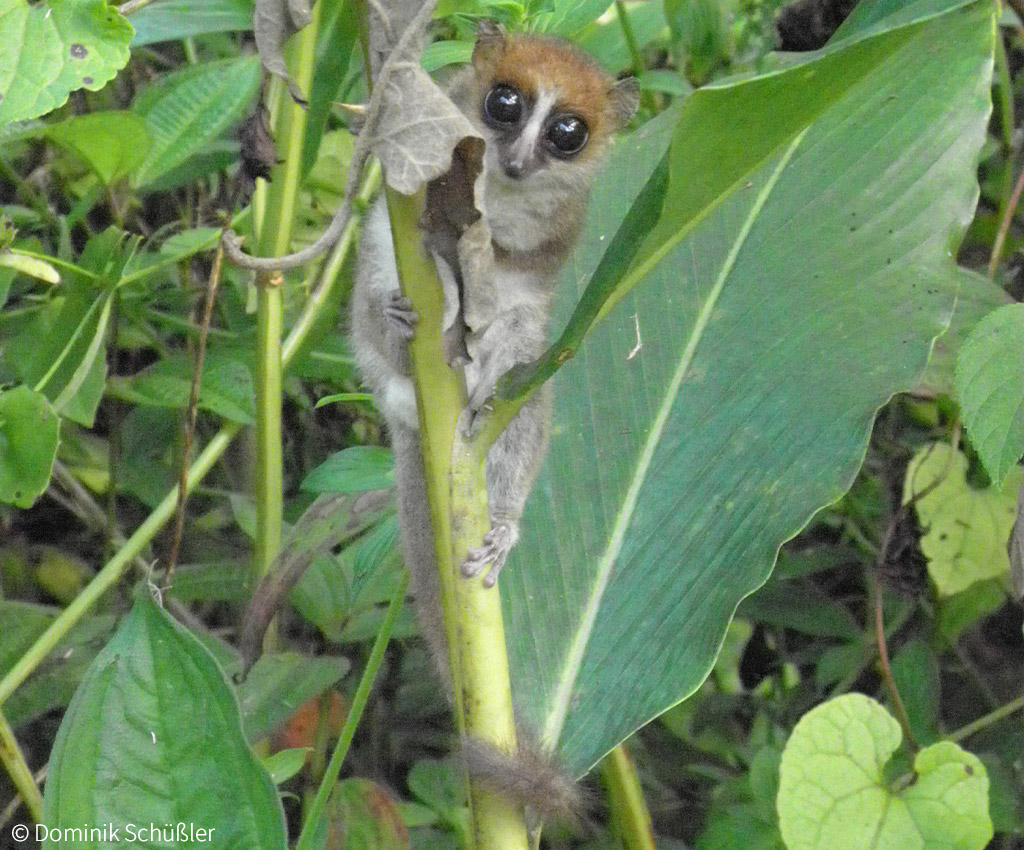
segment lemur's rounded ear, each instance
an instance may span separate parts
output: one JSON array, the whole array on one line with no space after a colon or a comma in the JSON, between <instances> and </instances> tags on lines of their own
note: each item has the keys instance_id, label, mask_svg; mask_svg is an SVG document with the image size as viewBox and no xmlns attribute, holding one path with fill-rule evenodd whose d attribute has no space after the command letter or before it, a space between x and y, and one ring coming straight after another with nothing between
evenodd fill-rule
<instances>
[{"instance_id":1,"label":"lemur's rounded ear","mask_svg":"<svg viewBox=\"0 0 1024 850\"><path fill-rule=\"evenodd\" d=\"M634 77L624 77L613 84L609 92L610 103L619 128L623 126L632 118L638 107L640 98L639 85Z\"/></svg>"},{"instance_id":2,"label":"lemur's rounded ear","mask_svg":"<svg viewBox=\"0 0 1024 850\"><path fill-rule=\"evenodd\" d=\"M495 21L490 19L481 19L478 23L476 31L476 41L472 55L472 61L474 65L479 65L492 59L495 53L504 47L506 39L506 33L503 27Z\"/></svg>"}]
</instances>

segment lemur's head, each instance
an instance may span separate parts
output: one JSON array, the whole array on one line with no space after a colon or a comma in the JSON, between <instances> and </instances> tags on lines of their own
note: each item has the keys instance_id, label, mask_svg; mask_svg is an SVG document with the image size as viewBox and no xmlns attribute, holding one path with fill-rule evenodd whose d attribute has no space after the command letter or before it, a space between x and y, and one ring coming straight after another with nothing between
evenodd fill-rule
<instances>
[{"instance_id":1,"label":"lemur's head","mask_svg":"<svg viewBox=\"0 0 1024 850\"><path fill-rule=\"evenodd\" d=\"M638 107L637 83L631 78L616 80L591 57L563 40L538 35L508 34L492 21L482 21L478 27L475 47L472 55L473 85L463 109L477 108L478 114L468 116L478 123L487 140L486 167L512 181L526 180L543 172L553 177L572 178L573 174L593 175L612 134L626 123Z\"/></svg>"}]
</instances>

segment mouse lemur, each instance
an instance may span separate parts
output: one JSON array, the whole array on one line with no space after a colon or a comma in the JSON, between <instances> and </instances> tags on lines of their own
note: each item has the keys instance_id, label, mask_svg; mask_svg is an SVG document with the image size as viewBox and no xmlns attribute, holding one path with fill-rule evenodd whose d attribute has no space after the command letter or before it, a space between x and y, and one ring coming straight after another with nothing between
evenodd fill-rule
<instances>
[{"instance_id":1,"label":"mouse lemur","mask_svg":"<svg viewBox=\"0 0 1024 850\"><path fill-rule=\"evenodd\" d=\"M633 115L639 99L633 79L616 81L594 59L564 41L536 35L508 34L490 21L479 27L471 64L451 79L446 91L485 140L483 212L491 232L495 259L496 318L488 328L467 338L467 410L477 413L494 394L497 379L512 366L533 360L544 351L552 298L557 276L579 234L590 188L613 134ZM351 314L351 337L356 361L386 420L394 449L400 530L420 622L439 668L448 667L432 536L419 443L416 401L409 370L407 346L417 317L400 293L391 230L382 198L373 205L364 223ZM460 570L469 577L490 566L483 583L492 587L519 535L518 522L546 449L551 405L549 385L536 392L490 448L485 466L491 527L480 547L470 550Z\"/></svg>"}]
</instances>

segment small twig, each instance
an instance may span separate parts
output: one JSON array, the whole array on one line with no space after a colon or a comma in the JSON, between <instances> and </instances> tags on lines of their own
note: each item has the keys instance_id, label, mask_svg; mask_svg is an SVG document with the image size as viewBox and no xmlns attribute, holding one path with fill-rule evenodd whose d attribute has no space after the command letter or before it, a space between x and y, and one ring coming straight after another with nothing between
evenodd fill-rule
<instances>
[{"instance_id":1,"label":"small twig","mask_svg":"<svg viewBox=\"0 0 1024 850\"><path fill-rule=\"evenodd\" d=\"M973 735L987 727L1003 719L1024 708L1024 694L1012 701L999 707L978 719L969 723L947 736L948 741L959 742Z\"/></svg>"},{"instance_id":2,"label":"small twig","mask_svg":"<svg viewBox=\"0 0 1024 850\"><path fill-rule=\"evenodd\" d=\"M998 229L987 270L987 274L990 280L994 278L995 271L1002 254L1003 247L1012 221L1014 217L1021 195L1024 190L1024 170L1023 168L1008 202Z\"/></svg>"},{"instance_id":3,"label":"small twig","mask_svg":"<svg viewBox=\"0 0 1024 850\"><path fill-rule=\"evenodd\" d=\"M215 294L219 281L223 255L223 239L218 243L208 281L192 378L189 403L187 411L182 454L181 468L171 544L166 560L166 574L164 582L165 588L170 586L179 551L183 529L185 506L187 499L187 483L189 471L189 462L197 415L199 392L207 337L212 315ZM225 233L230 225L230 220L225 227Z\"/></svg>"},{"instance_id":4,"label":"small twig","mask_svg":"<svg viewBox=\"0 0 1024 850\"><path fill-rule=\"evenodd\" d=\"M908 715L891 670L885 635L882 599L883 591L880 574L877 570L875 576L875 633L883 679L889 691L897 717L906 739L912 751L917 751L919 747L912 733Z\"/></svg>"},{"instance_id":5,"label":"small twig","mask_svg":"<svg viewBox=\"0 0 1024 850\"><path fill-rule=\"evenodd\" d=\"M429 19L435 4L427 0L407 26L381 68L367 107L365 121L356 139L350 160L343 198L325 231L309 246L294 253L278 257L252 257L242 252L238 237L226 229L222 238L225 254L230 262L240 267L260 271L284 271L301 266L318 256L337 242L347 226L352 215L353 199L361 182L363 170L370 155L388 79L406 51L410 43Z\"/></svg>"},{"instance_id":6,"label":"small twig","mask_svg":"<svg viewBox=\"0 0 1024 850\"><path fill-rule=\"evenodd\" d=\"M0 712L0 760L36 824L42 821L43 804L41 795L12 729L4 716Z\"/></svg>"},{"instance_id":7,"label":"small twig","mask_svg":"<svg viewBox=\"0 0 1024 850\"><path fill-rule=\"evenodd\" d=\"M23 803L20 795L15 795L0 814L0 830L4 829L14 816L18 809ZM48 765L45 765L33 775L33 781L37 787L41 785L47 776L48 770Z\"/></svg>"},{"instance_id":8,"label":"small twig","mask_svg":"<svg viewBox=\"0 0 1024 850\"><path fill-rule=\"evenodd\" d=\"M942 472L922 490L914 492L908 500L894 511L887 527L876 557L874 573L874 593L875 599L874 624L875 638L882 670L882 676L888 690L901 727L911 749L916 751L919 747L912 733L906 709L892 673L884 628L882 570L898 528L914 505L934 490L945 480L951 466L953 454L959 441L959 422L954 429L951 449L948 461Z\"/></svg>"}]
</instances>

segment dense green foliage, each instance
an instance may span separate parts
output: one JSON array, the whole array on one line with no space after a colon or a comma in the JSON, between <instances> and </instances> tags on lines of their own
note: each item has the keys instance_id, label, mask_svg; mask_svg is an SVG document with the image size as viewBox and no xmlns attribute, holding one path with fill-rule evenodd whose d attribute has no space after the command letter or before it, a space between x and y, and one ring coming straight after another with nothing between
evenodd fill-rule
<instances>
[{"instance_id":1,"label":"dense green foliage","mask_svg":"<svg viewBox=\"0 0 1024 850\"><path fill-rule=\"evenodd\" d=\"M642 110L598 179L580 243L563 276L549 358L505 387L554 373L556 404L551 453L524 516L524 536L499 584L517 718L577 775L600 763L607 790L588 814L592 831L553 826L543 839L552 848L642 847L648 810L658 847L747 850L1024 847L1024 762L1020 745L1024 643L1006 555L1024 450L1020 309L1019 259L1017 94L1024 82L1024 24L989 0L865 0L820 52L772 54L774 0L624 2L441 0L422 64L430 71L467 59L478 17L567 37L642 84ZM280 254L313 241L342 197L353 147L344 104L365 100L358 2L323 0L283 56L309 107L299 110L276 79L266 93L279 161L250 200L238 168L238 127L260 91L250 0L154 0L123 16L102 0L0 0L0 36L17 48L0 57L0 771L0 848L21 846L13 825L41 819L49 828L183 824L214 831L204 843L219 847L363 847L468 847L470 831L442 688L414 632L392 512L316 514L319 498L387 489L393 481L381 421L355 375L342 317L355 257L354 226L326 256L272 282L214 258L221 226L229 220L250 253ZM264 572L307 556L311 562L271 630L267 652L241 682L239 617ZM186 467L191 493L173 575L175 487ZM628 758L601 759L627 738L644 795L629 796ZM361 213L380 177L371 167L358 187ZM182 438L194 388L195 436ZM994 281L970 269L993 259Z\"/></svg>"}]
</instances>

